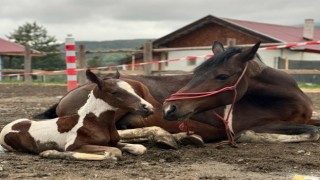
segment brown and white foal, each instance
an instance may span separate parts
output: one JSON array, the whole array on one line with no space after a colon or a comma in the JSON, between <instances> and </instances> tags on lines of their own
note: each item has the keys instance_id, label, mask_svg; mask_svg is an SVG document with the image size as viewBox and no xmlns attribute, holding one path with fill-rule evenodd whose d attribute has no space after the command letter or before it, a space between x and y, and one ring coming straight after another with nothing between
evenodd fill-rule
<instances>
[{"instance_id":1,"label":"brown and white foal","mask_svg":"<svg viewBox=\"0 0 320 180\"><path fill-rule=\"evenodd\" d=\"M119 73L113 78L102 80L89 70L86 73L88 80L98 85L90 93L86 103L78 110L77 114L61 117L55 119L39 121L35 121L27 119L19 119L10 123L3 128L0 135L0 144L6 150L40 154L42 157L55 158L63 158L83 160L99 160L120 158L122 154L120 149L111 146L116 146L125 151L135 154L142 154L147 150L144 146L137 144L130 144L120 143L120 138L115 126L114 118L115 112L118 108L125 109L132 112L136 112L144 116L150 115L153 111L152 105L144 100L136 94L133 88L126 82L119 79Z\"/></svg>"}]
</instances>

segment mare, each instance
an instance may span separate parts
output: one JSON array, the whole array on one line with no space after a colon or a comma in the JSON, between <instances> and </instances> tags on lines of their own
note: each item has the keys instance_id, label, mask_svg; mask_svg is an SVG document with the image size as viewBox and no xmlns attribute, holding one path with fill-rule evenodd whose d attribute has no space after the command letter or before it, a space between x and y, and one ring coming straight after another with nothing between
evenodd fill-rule
<instances>
[{"instance_id":1,"label":"mare","mask_svg":"<svg viewBox=\"0 0 320 180\"><path fill-rule=\"evenodd\" d=\"M120 138L116 128L114 118L116 110L120 108L128 111L137 113L145 117L149 115L153 112L153 106L136 94L132 86L126 82L119 79L120 74L118 72L115 77L102 80L89 70L87 70L86 75L89 80L96 85L90 92L82 106L74 114L49 120L35 121L27 119L19 119L10 123L3 128L0 134L0 143L3 148L7 150L39 154L43 157L54 158L66 158L84 160L94 160L113 159L120 158L122 154L120 148L124 151L139 155L144 153L147 149L143 146L138 144L128 144L119 142ZM142 84L137 82L136 85ZM103 153L101 154L93 154L95 153Z\"/></svg>"},{"instance_id":2,"label":"mare","mask_svg":"<svg viewBox=\"0 0 320 180\"><path fill-rule=\"evenodd\" d=\"M290 142L315 141L319 139L319 131L317 125L317 121L311 119L313 106L311 101L299 88L295 80L285 73L267 66L260 60L257 54L260 44L260 42L251 47L246 48L234 47L229 47L226 51L220 42L214 41L212 48L214 56L209 59L195 69L191 80L183 87L169 98L166 101L163 106L163 110L164 118L171 121L186 120L196 114L207 110L225 106L230 108L225 112L225 116L213 114L225 122L225 127L230 144L235 145L235 141L240 142ZM211 133L225 138L225 132L212 131Z\"/></svg>"}]
</instances>

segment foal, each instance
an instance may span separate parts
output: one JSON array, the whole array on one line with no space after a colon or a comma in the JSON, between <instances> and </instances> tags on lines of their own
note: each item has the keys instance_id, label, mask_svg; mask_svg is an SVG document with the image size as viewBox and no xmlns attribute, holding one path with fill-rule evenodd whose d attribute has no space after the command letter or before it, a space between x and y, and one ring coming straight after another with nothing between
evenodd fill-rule
<instances>
[{"instance_id":1,"label":"foal","mask_svg":"<svg viewBox=\"0 0 320 180\"><path fill-rule=\"evenodd\" d=\"M114 118L115 112L118 108L125 109L132 112L136 112L143 116L148 116L153 112L153 108L151 104L147 102L137 95L131 86L127 83L119 79L119 72L116 77L103 80L99 79L96 75L87 69L86 73L88 80L98 85L90 92L86 103L78 110L77 114L65 116L50 120L38 121L34 121L27 119L19 119L10 123L3 128L0 134L0 145L6 150L40 154L42 157L57 158L66 158L82 160L100 160L121 157L121 150L109 145L115 145L125 151L135 154L142 154L147 150L144 146L136 144L125 144L119 142L120 138L115 126ZM101 153L102 151L103 155L92 153Z\"/></svg>"}]
</instances>

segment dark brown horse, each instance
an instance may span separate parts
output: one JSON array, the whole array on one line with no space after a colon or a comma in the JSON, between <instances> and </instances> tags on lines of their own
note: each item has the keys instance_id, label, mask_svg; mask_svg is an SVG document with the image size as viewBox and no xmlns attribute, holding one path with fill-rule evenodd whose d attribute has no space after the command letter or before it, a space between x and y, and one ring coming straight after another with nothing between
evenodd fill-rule
<instances>
[{"instance_id":1,"label":"dark brown horse","mask_svg":"<svg viewBox=\"0 0 320 180\"><path fill-rule=\"evenodd\" d=\"M187 120L195 114L215 108L229 106L230 111L226 111L225 116L221 116L214 113L213 115L226 122L226 128L230 143L233 143L233 134L236 134L236 140L240 142L289 142L314 141L319 139L319 134L318 127L311 125L316 122L311 120L312 112L312 102L299 88L294 80L287 74L269 67L262 63L256 54L260 44L258 43L252 47L246 48L230 47L225 51L221 43L215 42L212 48L214 55L194 70L192 80L169 98L163 105L165 119L172 121L183 120ZM220 131L225 128L220 127L217 131L211 131L210 133L215 134L224 138L226 133Z\"/></svg>"},{"instance_id":2,"label":"dark brown horse","mask_svg":"<svg viewBox=\"0 0 320 180\"><path fill-rule=\"evenodd\" d=\"M27 119L21 119L11 122L2 129L0 136L0 145L7 150L13 150L23 152L34 153L39 154L44 157L81 159L88 160L100 160L121 157L121 152L118 148L134 154L142 154L147 150L144 146L137 144L130 144L120 143L120 138L116 128L114 118L116 110L120 108L128 111L133 112L145 117L151 114L153 110L153 106L135 93L132 85L139 86L134 88L142 91L147 88L140 89L145 86L138 82L130 85L126 82L119 79L119 74L114 78L109 78L102 80L95 75L89 69L86 73L88 79L95 85L87 96L85 102L78 108L76 112L71 115L65 116L50 120L38 121L34 121ZM103 155L90 154L90 153L102 152ZM117 148L110 146L117 146Z\"/></svg>"}]
</instances>

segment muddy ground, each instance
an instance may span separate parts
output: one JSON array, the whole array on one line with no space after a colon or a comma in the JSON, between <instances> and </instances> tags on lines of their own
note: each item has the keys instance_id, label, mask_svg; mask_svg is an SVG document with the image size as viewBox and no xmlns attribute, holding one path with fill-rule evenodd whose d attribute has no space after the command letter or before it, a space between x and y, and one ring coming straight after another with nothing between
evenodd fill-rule
<instances>
[{"instance_id":1,"label":"muddy ground","mask_svg":"<svg viewBox=\"0 0 320 180\"><path fill-rule=\"evenodd\" d=\"M197 148L190 146L184 146L177 150L166 150L158 148L151 143L143 144L148 147L147 154L140 156L136 156L124 153L123 159L116 161L76 161L43 159L35 155L19 153L0 153L0 179L222 179L290 179L296 175L320 176L320 142L310 142L308 143L270 144L257 144L249 143L239 144L239 148L225 147L221 149L216 149L214 143L208 144L203 148ZM0 84L0 129L6 124L14 119L30 117L34 114L41 112L54 103L58 101L58 96L63 95L66 91L66 86L52 86L18 85ZM311 97L314 102L316 111L320 112L320 93L306 93Z\"/></svg>"}]
</instances>

